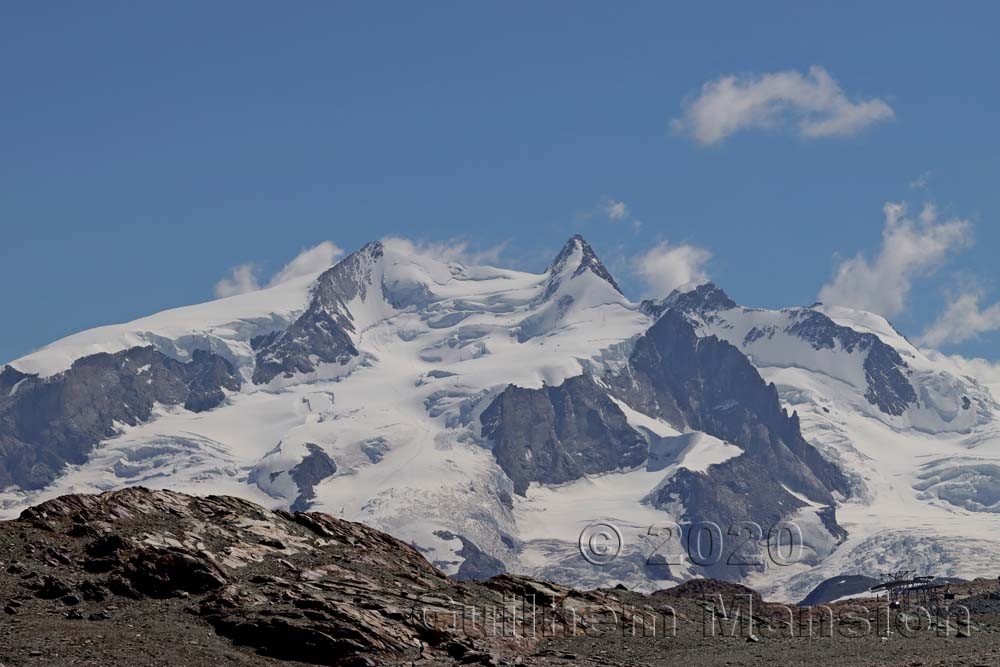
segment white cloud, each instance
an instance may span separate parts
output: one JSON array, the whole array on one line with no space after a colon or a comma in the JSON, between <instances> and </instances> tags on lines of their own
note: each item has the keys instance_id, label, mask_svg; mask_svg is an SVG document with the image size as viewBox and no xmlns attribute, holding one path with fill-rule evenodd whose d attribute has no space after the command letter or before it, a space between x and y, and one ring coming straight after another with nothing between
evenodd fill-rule
<instances>
[{"instance_id":1,"label":"white cloud","mask_svg":"<svg viewBox=\"0 0 1000 667\"><path fill-rule=\"evenodd\" d=\"M654 246L644 253L633 258L631 268L644 285L644 296L656 298L665 297L675 289L687 284L708 282L708 275L704 267L711 257L710 251L691 245L672 245L665 241Z\"/></svg>"},{"instance_id":2,"label":"white cloud","mask_svg":"<svg viewBox=\"0 0 1000 667\"><path fill-rule=\"evenodd\" d=\"M932 174L930 170L924 172L912 181L909 184L910 189L919 190L923 190L928 187Z\"/></svg>"},{"instance_id":3,"label":"white cloud","mask_svg":"<svg viewBox=\"0 0 1000 667\"><path fill-rule=\"evenodd\" d=\"M882 234L882 248L873 260L862 254L841 262L832 281L823 286L818 299L828 304L848 306L888 316L896 315L903 310L914 280L919 277L932 274L952 252L968 246L971 242L971 222L960 219L939 221L937 212L932 204L925 205L917 220L907 217L905 204L888 203L884 205L885 223Z\"/></svg>"},{"instance_id":4,"label":"white cloud","mask_svg":"<svg viewBox=\"0 0 1000 667\"><path fill-rule=\"evenodd\" d=\"M414 241L400 237L387 237L382 239L382 243L400 253L410 255L426 256L436 260L448 263L452 262L472 266L482 265L497 266L501 263L501 256L508 244L506 241L484 249L471 249L467 241L459 239L453 239L440 242Z\"/></svg>"},{"instance_id":5,"label":"white cloud","mask_svg":"<svg viewBox=\"0 0 1000 667\"><path fill-rule=\"evenodd\" d=\"M684 102L684 116L671 122L673 131L689 135L703 145L716 144L737 131L750 128L782 129L792 126L804 138L852 135L873 124L894 117L894 110L884 101L877 98L851 100L823 67L814 66L804 75L796 71L785 71L742 77L727 75L704 84L697 96Z\"/></svg>"},{"instance_id":6,"label":"white cloud","mask_svg":"<svg viewBox=\"0 0 1000 667\"><path fill-rule=\"evenodd\" d=\"M273 276L267 283L268 288L295 278L319 272L333 265L343 252L338 246L329 241L324 241L314 246L302 251ZM259 276L260 269L255 263L246 263L232 269L229 275L218 281L214 287L214 294L218 299L259 290L262 286Z\"/></svg>"},{"instance_id":7,"label":"white cloud","mask_svg":"<svg viewBox=\"0 0 1000 667\"><path fill-rule=\"evenodd\" d=\"M974 292L962 294L950 301L944 313L924 332L919 341L923 345L935 346L958 343L974 339L983 333L1000 330L1000 302L984 308L980 306L981 294Z\"/></svg>"},{"instance_id":8,"label":"white cloud","mask_svg":"<svg viewBox=\"0 0 1000 667\"><path fill-rule=\"evenodd\" d=\"M222 298L250 292L260 289L260 285L256 276L257 268L251 263L247 263L236 267L232 269L230 275L218 281L214 287L214 293L217 298Z\"/></svg>"},{"instance_id":9,"label":"white cloud","mask_svg":"<svg viewBox=\"0 0 1000 667\"><path fill-rule=\"evenodd\" d=\"M608 199L601 203L600 207L607 217L610 222L617 222L628 218L628 206L623 202L612 199Z\"/></svg>"},{"instance_id":10,"label":"white cloud","mask_svg":"<svg viewBox=\"0 0 1000 667\"><path fill-rule=\"evenodd\" d=\"M273 286L298 277L320 272L333 265L343 254L343 250L330 241L323 241L317 245L303 251L287 264L269 281L268 285Z\"/></svg>"}]
</instances>

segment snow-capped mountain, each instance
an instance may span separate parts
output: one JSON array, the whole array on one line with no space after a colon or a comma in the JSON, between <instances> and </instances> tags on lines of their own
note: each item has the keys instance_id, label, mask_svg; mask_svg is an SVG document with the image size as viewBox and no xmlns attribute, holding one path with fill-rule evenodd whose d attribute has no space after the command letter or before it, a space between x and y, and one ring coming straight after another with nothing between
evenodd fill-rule
<instances>
[{"instance_id":1,"label":"snow-capped mountain","mask_svg":"<svg viewBox=\"0 0 1000 667\"><path fill-rule=\"evenodd\" d=\"M797 599L828 575L877 573L897 569L917 569L944 576L991 575L990 563L1000 543L1000 439L996 402L988 388L938 355L932 359L895 330L882 316L824 304L773 311L740 307L713 283L675 293L660 302L644 302L643 309L653 314L672 308L682 312L702 336L716 336L738 347L751 360L764 378L776 385L783 404L798 414L804 436L850 478L851 494L837 505L837 518L849 536L819 568L789 567L750 578L754 583Z\"/></svg>"},{"instance_id":2,"label":"snow-capped mountain","mask_svg":"<svg viewBox=\"0 0 1000 667\"><path fill-rule=\"evenodd\" d=\"M0 374L0 481L5 515L55 495L138 485L238 495L275 507L312 508L375 526L412 543L445 570L464 578L510 570L586 586L619 582L649 590L699 574L748 579L778 597L798 598L827 576L909 566L943 575L985 574L1000 540L1000 431L991 392L940 357L929 358L876 315L821 306L773 311L742 308L711 283L678 291L657 302L632 303L583 238L573 237L541 275L439 260L398 239L370 243L322 273L266 289L70 336L5 366ZM716 562L676 558L671 523L733 527L737 549ZM795 564L782 567L755 558L767 536L739 532L750 522L771 527L793 520L802 532L803 549ZM614 523L625 542L617 559L600 567L580 557L580 532L598 522Z\"/></svg>"}]
</instances>

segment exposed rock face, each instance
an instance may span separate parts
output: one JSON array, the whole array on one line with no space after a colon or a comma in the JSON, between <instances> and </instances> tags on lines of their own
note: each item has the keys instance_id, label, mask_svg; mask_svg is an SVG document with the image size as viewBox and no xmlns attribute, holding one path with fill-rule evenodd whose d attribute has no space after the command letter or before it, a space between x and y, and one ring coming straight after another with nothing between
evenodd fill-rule
<instances>
[{"instance_id":1,"label":"exposed rock face","mask_svg":"<svg viewBox=\"0 0 1000 667\"><path fill-rule=\"evenodd\" d=\"M23 381L32 377L32 375L19 371L12 366L6 365L0 372L0 397L6 396L10 396L16 387Z\"/></svg>"},{"instance_id":2,"label":"exposed rock face","mask_svg":"<svg viewBox=\"0 0 1000 667\"><path fill-rule=\"evenodd\" d=\"M748 587L742 585L724 581L711 579L693 579L672 588L656 592L656 597L673 598L705 599L717 596L722 596L723 600L731 605L743 601L751 601L758 609L765 603L759 593Z\"/></svg>"},{"instance_id":3,"label":"exposed rock face","mask_svg":"<svg viewBox=\"0 0 1000 667\"><path fill-rule=\"evenodd\" d=\"M371 463L375 464L379 463L391 448L390 444L383 437L376 437L363 442L360 446L361 450L368 458Z\"/></svg>"},{"instance_id":4,"label":"exposed rock face","mask_svg":"<svg viewBox=\"0 0 1000 667\"><path fill-rule=\"evenodd\" d=\"M843 597L865 593L873 586L879 584L881 580L872 577L860 575L842 575L825 580L815 587L799 604L806 606L827 604Z\"/></svg>"},{"instance_id":5,"label":"exposed rock face","mask_svg":"<svg viewBox=\"0 0 1000 667\"><path fill-rule=\"evenodd\" d=\"M65 496L24 511L19 521L0 525L0 531L41 529L65 562L55 583L46 578L34 594L44 598L61 597L79 589L136 600L198 595L188 606L198 618L224 636L272 656L320 664L371 664L360 661L419 655L422 632L410 615L405 590L447 589L450 583L412 548L372 529L320 515L272 512L248 502L228 497L195 498L171 492L133 488L97 496ZM352 601L362 591L369 604L358 606ZM393 586L397 578L405 587Z\"/></svg>"},{"instance_id":6,"label":"exposed rock face","mask_svg":"<svg viewBox=\"0 0 1000 667\"><path fill-rule=\"evenodd\" d=\"M904 413L907 408L917 403L917 394L906 377L906 365L896 350L886 345L875 336L864 364L868 386L865 397L871 404L879 407L884 413L898 416Z\"/></svg>"},{"instance_id":7,"label":"exposed rock face","mask_svg":"<svg viewBox=\"0 0 1000 667\"><path fill-rule=\"evenodd\" d=\"M293 324L286 329L255 340L256 362L253 378L254 384L266 384L279 375L289 377L296 373L314 372L320 363L346 363L359 354L351 337L355 330L354 318L347 305L357 297L365 297L368 289L375 288L371 273L372 267L383 255L382 243L373 242L355 252L322 274L317 281L309 307Z\"/></svg>"},{"instance_id":8,"label":"exposed rock face","mask_svg":"<svg viewBox=\"0 0 1000 667\"><path fill-rule=\"evenodd\" d=\"M37 489L52 481L66 464L81 464L92 448L102 440L116 435L116 424L134 426L151 418L155 404L178 405L195 412L212 409L225 401L225 391L238 391L242 383L229 361L212 353L196 350L188 363L180 362L148 347L134 348L113 354L97 354L77 360L68 371L44 379L20 373L8 366L0 376L0 386L7 388L0 392L0 486L15 484L26 489Z\"/></svg>"},{"instance_id":9,"label":"exposed rock face","mask_svg":"<svg viewBox=\"0 0 1000 667\"><path fill-rule=\"evenodd\" d=\"M849 493L848 482L838 469L802 438L796 414L790 417L780 405L775 386L766 384L749 360L733 346L714 337L699 338L685 316L671 308L635 344L627 369L607 379L613 389L628 405L678 426L702 431L740 447L745 453L697 473L683 468L657 490L652 502L665 508L683 507L683 519L689 523L713 522L724 528L748 521L760 524L765 531L806 505L786 489L802 494L817 503L833 506L833 492ZM730 578L735 571L722 562L708 566L713 575ZM745 557L733 561L740 576L752 567ZM832 534L842 535L832 515L826 517Z\"/></svg>"},{"instance_id":10,"label":"exposed rock face","mask_svg":"<svg viewBox=\"0 0 1000 667\"><path fill-rule=\"evenodd\" d=\"M319 483L337 472L337 467L333 459L318 445L311 443L306 443L306 447L309 452L289 473L298 486L301 493L291 507L292 511L304 511L308 509L315 495L314 488Z\"/></svg>"},{"instance_id":11,"label":"exposed rock face","mask_svg":"<svg viewBox=\"0 0 1000 667\"><path fill-rule=\"evenodd\" d=\"M229 361L218 355L202 350L194 350L190 363L186 363L188 394L182 406L193 412L201 412L213 409L224 401L225 395L223 389L237 392L242 384L236 371Z\"/></svg>"},{"instance_id":12,"label":"exposed rock face","mask_svg":"<svg viewBox=\"0 0 1000 667\"><path fill-rule=\"evenodd\" d=\"M646 459L647 444L644 438L629 426L623 412L591 377L585 375L569 379L560 386L530 389L508 386L481 415L482 435L492 441L494 454L500 466L513 482L515 491L523 495L531 481L556 484L578 479L584 475L638 466Z\"/></svg>"},{"instance_id":13,"label":"exposed rock face","mask_svg":"<svg viewBox=\"0 0 1000 667\"><path fill-rule=\"evenodd\" d=\"M462 535L456 535L448 531L436 531L435 535L447 540L459 539L463 546L456 554L464 559L458 570L452 577L456 580L460 581L471 580L484 580L502 574L506 571L502 562L479 549L477 545Z\"/></svg>"},{"instance_id":14,"label":"exposed rock face","mask_svg":"<svg viewBox=\"0 0 1000 667\"><path fill-rule=\"evenodd\" d=\"M607 378L612 387L629 405L676 425L702 431L738 446L759 463L770 468L791 488L819 502L832 503L831 491L848 492L848 486L842 474L802 437L797 417L788 415L780 404L775 387L766 383L746 357L735 347L714 337L699 338L690 323L677 311L669 310L637 341L626 371Z\"/></svg>"}]
</instances>

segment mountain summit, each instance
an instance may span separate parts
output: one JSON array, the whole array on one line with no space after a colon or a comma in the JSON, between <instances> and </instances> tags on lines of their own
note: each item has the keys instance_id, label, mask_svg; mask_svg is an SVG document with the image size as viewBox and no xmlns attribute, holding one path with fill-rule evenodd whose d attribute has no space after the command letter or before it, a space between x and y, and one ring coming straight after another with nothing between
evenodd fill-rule
<instances>
[{"instance_id":1,"label":"mountain summit","mask_svg":"<svg viewBox=\"0 0 1000 667\"><path fill-rule=\"evenodd\" d=\"M556 277L572 277L588 271L607 282L622 295L622 291L610 273L605 267L588 242L581 235L577 234L569 239L555 258L548 269L548 275Z\"/></svg>"}]
</instances>

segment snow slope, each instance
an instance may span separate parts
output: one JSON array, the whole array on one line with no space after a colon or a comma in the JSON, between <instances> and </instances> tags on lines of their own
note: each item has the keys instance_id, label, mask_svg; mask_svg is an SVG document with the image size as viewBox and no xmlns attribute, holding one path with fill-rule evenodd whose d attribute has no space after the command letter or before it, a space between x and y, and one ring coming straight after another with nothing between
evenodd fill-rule
<instances>
[{"instance_id":1,"label":"snow slope","mask_svg":"<svg viewBox=\"0 0 1000 667\"><path fill-rule=\"evenodd\" d=\"M10 364L24 373L50 376L69 368L76 359L98 353L114 353L134 347L152 345L170 356L186 361L194 349L210 350L225 357L241 368L251 363L254 357L249 342L253 337L286 327L306 308L311 288L319 273L297 278L266 289L190 306L168 310L124 324L104 326L71 335L16 360Z\"/></svg>"}]
</instances>

